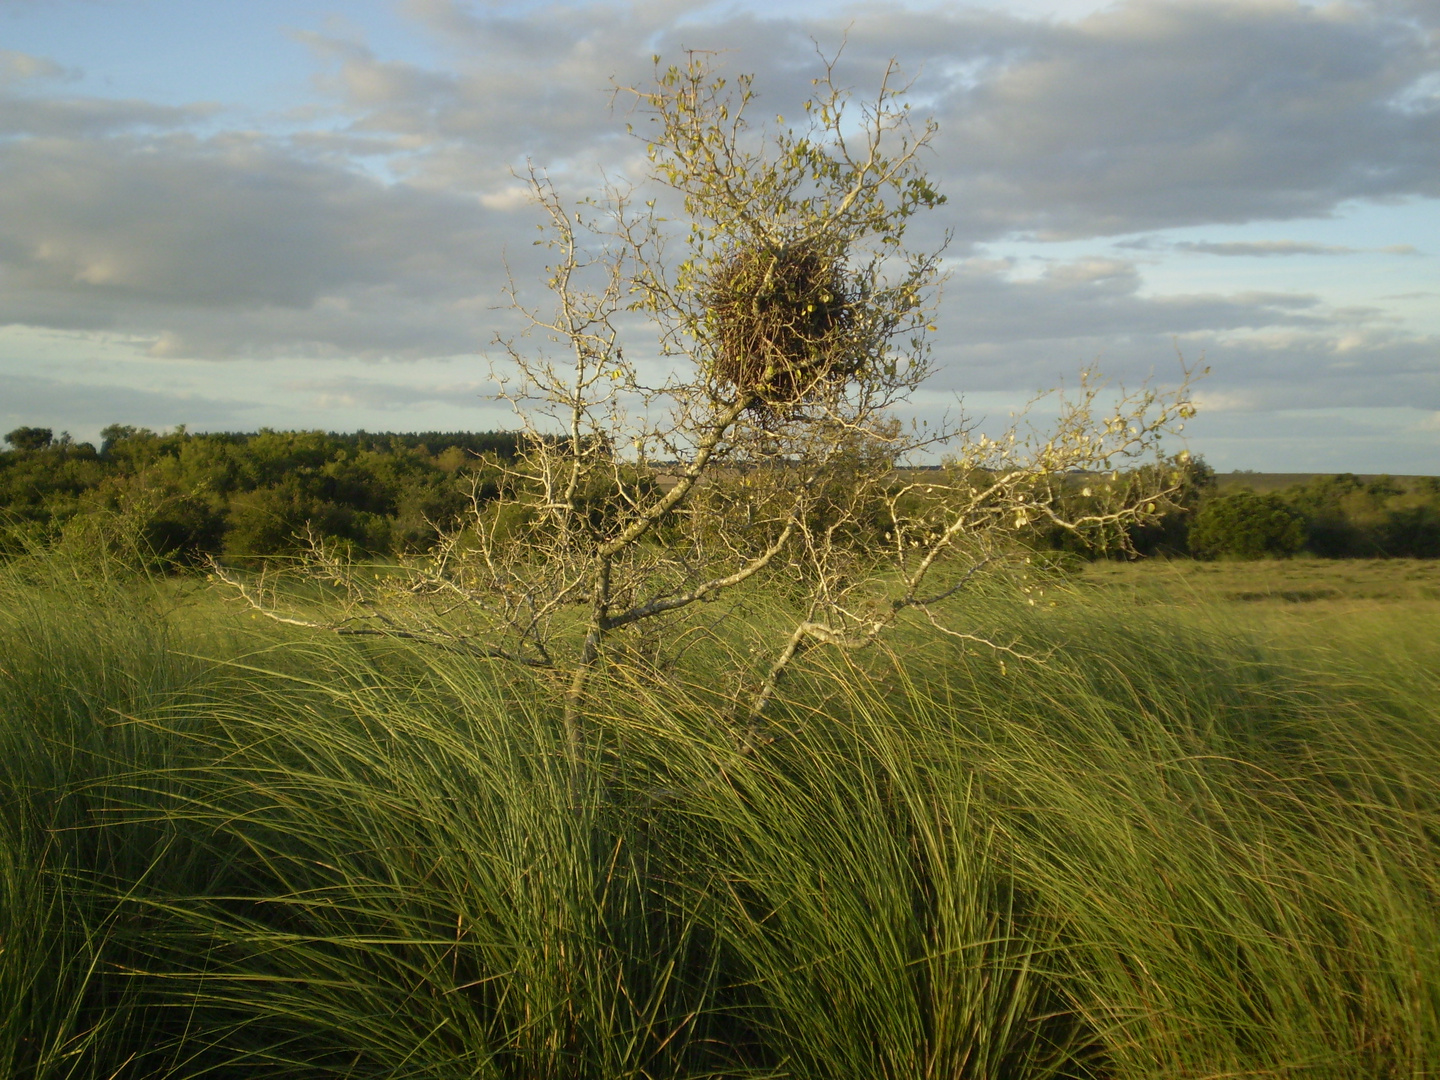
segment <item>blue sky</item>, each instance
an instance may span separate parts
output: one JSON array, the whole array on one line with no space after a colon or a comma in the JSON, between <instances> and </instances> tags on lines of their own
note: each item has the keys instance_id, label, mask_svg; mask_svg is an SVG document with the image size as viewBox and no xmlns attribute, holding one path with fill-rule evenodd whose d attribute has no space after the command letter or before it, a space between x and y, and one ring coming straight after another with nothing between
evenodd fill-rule
<instances>
[{"instance_id":1,"label":"blue sky","mask_svg":"<svg viewBox=\"0 0 1440 1080\"><path fill-rule=\"evenodd\" d=\"M941 366L914 409L1001 413L1090 364L1127 383L1176 376L1176 352L1211 367L1189 444L1220 469L1440 473L1440 10L1429 0L1162 0L891 4L483 3L460 0L0 0L0 430L32 423L90 438L108 422L203 428L449 429L503 426L484 353L499 328L504 257L531 279L532 216L509 170L531 158L578 196L605 170L634 173L636 148L607 106L606 86L645 79L653 52L719 48L728 69L753 72L767 111L786 112L814 75L813 45L847 44L840 75L863 89L892 55L915 79L915 94L942 124L930 170L950 199L930 228L954 232L935 352Z\"/></svg>"}]
</instances>

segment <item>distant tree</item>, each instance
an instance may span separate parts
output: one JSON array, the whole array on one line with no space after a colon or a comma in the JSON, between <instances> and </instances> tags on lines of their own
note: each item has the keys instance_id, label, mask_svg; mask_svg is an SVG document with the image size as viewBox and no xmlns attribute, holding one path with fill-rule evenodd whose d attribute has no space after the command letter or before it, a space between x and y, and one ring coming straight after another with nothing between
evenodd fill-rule
<instances>
[{"instance_id":1,"label":"distant tree","mask_svg":"<svg viewBox=\"0 0 1440 1080\"><path fill-rule=\"evenodd\" d=\"M1178 489L1170 498L1164 511L1156 517L1131 522L1128 527L1129 551L1141 555L1185 555L1191 552L1189 535L1200 506L1214 495L1217 484L1215 470L1200 456L1177 457L1173 461L1145 467L1149 469L1172 469L1179 473Z\"/></svg>"},{"instance_id":2,"label":"distant tree","mask_svg":"<svg viewBox=\"0 0 1440 1080\"><path fill-rule=\"evenodd\" d=\"M1372 542L1357 524L1355 510L1367 501L1364 482L1351 472L1329 476L1320 476L1286 491L1285 498L1306 520L1307 536L1304 548L1318 555L1329 558L1353 558L1378 554Z\"/></svg>"},{"instance_id":3,"label":"distant tree","mask_svg":"<svg viewBox=\"0 0 1440 1080\"><path fill-rule=\"evenodd\" d=\"M111 424L101 430L101 445L99 453L103 456L109 456L116 445L126 440L140 438L153 438L155 433L149 429L132 425Z\"/></svg>"},{"instance_id":4,"label":"distant tree","mask_svg":"<svg viewBox=\"0 0 1440 1080\"><path fill-rule=\"evenodd\" d=\"M1302 549L1306 537L1305 520L1301 514L1276 495L1240 490L1209 500L1197 514L1188 539L1192 552L1200 558L1232 557L1246 559L1291 556Z\"/></svg>"},{"instance_id":5,"label":"distant tree","mask_svg":"<svg viewBox=\"0 0 1440 1080\"><path fill-rule=\"evenodd\" d=\"M5 436L5 440L17 451L37 451L42 450L50 446L53 440L53 430L49 428L22 426L11 431Z\"/></svg>"},{"instance_id":6,"label":"distant tree","mask_svg":"<svg viewBox=\"0 0 1440 1080\"><path fill-rule=\"evenodd\" d=\"M1379 527L1379 544L1384 554L1391 557L1426 558L1440 558L1440 508L1433 504L1423 504L1391 510Z\"/></svg>"},{"instance_id":7,"label":"distant tree","mask_svg":"<svg viewBox=\"0 0 1440 1080\"><path fill-rule=\"evenodd\" d=\"M1376 477L1365 488L1366 493L1373 498L1382 500L1387 498L1404 494L1404 488L1391 476L1387 474Z\"/></svg>"}]
</instances>

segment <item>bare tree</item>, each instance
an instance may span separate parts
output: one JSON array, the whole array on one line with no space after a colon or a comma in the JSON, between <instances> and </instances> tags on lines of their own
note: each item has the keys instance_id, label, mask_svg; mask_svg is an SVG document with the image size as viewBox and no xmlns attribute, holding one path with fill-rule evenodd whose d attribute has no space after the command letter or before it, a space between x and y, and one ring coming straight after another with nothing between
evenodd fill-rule
<instances>
[{"instance_id":1,"label":"bare tree","mask_svg":"<svg viewBox=\"0 0 1440 1080\"><path fill-rule=\"evenodd\" d=\"M809 647L868 645L912 609L948 634L970 635L946 620L945 601L1003 554L1008 538L1037 520L1099 534L1158 512L1177 481L1158 469L1090 481L1105 497L1068 514L1066 496L1078 476L1158 454L1161 437L1191 410L1185 388L1112 398L1088 378L1043 439L1014 430L994 441L966 431L903 426L895 411L932 371L929 345L943 246L911 251L905 234L912 217L943 202L921 167L935 125L914 122L892 63L875 94L861 102L836 82L834 62L826 62L799 124L758 130L748 120L755 96L748 76L727 83L704 54L691 53L683 65L659 69L653 87L616 89L640 108L657 196L684 207L680 234L652 200L612 185L597 199L570 207L538 169L526 174L551 254L546 308L527 306L512 281L510 300L529 325L526 334L497 340L502 390L526 435L524 453L504 465L497 489L475 492L466 527L446 534L434 552L368 576L315 544L306 570L336 585L345 610L333 620L285 613L271 584L217 569L256 609L274 617L349 633L404 637L556 672L564 679L571 742L580 741L579 710L591 675L606 658L637 661L657 636L676 642L703 630L706 602L758 581L782 581L803 612L753 687L747 712L757 722L790 664ZM670 374L652 383L623 345L621 332L647 326ZM919 452L949 455L945 470L920 474L897 468Z\"/></svg>"}]
</instances>

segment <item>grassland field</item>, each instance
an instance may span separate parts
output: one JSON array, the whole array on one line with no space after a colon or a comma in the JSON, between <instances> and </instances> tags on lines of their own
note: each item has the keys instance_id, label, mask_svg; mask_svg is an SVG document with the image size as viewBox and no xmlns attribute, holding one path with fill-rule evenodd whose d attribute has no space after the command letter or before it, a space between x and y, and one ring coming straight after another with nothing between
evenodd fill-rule
<instances>
[{"instance_id":1,"label":"grassland field","mask_svg":"<svg viewBox=\"0 0 1440 1080\"><path fill-rule=\"evenodd\" d=\"M1272 473L1242 470L1215 474L1216 486L1221 492L1244 488L1263 493L1281 491L1336 475L1328 473ZM1409 489L1417 482L1429 480L1425 474L1352 474L1363 484L1381 480L1396 481Z\"/></svg>"},{"instance_id":2,"label":"grassland field","mask_svg":"<svg viewBox=\"0 0 1440 1080\"><path fill-rule=\"evenodd\" d=\"M982 589L963 601L970 624L1031 661L908 626L886 649L809 658L772 719L773 742L745 751L705 656L669 684L614 669L590 699L583 756L568 753L556 695L530 675L396 643L347 641L253 619L198 580L137 578L55 558L28 558L0 567L0 1077L28 1080L212 1077L633 1078L1272 1078L1440 1078L1440 563L1429 561L1108 562ZM787 612L757 610L740 638L767 641Z\"/></svg>"}]
</instances>

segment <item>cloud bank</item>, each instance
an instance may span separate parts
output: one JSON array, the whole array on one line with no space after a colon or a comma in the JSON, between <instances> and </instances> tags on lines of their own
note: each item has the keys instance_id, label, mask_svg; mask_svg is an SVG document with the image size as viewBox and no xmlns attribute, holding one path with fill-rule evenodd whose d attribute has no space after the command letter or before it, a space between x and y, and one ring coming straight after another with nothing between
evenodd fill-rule
<instances>
[{"instance_id":1,"label":"cloud bank","mask_svg":"<svg viewBox=\"0 0 1440 1080\"><path fill-rule=\"evenodd\" d=\"M838 72L859 90L873 85L891 56L913 77L912 98L941 123L930 170L950 201L929 229L953 233L953 269L940 318L941 390L1018 390L1053 381L1055 372L1094 359L1130 378L1163 364L1174 349L1211 359L1230 399L1249 408L1301 407L1302 402L1440 409L1440 336L1381 304L1352 302L1285 285L1158 292L1145 285L1150 259L1208 256L1290 265L1299 261L1408 256L1419 275L1436 273L1426 247L1286 239L1285 223L1333 217L1358 204L1440 200L1440 25L1433 5L1375 0L1127 0L1077 20L1043 19L957 6L862 5L805 16L666 2L508 5L408 0L402 13L429 36L437 61L400 60L353 31L294 30L313 60L312 91L287 114L245 125L228 103L169 104L78 94L64 57L0 53L0 325L129 336L154 360L413 359L475 354L506 319L498 312L507 260L521 280L534 280L533 220L511 171L533 159L578 194L599 175L636 176L642 155L613 87L646 83L655 53L676 59L686 47L718 50L728 70L756 72L764 113L793 113L818 69L817 51L844 48ZM1026 267L995 252L1012 240L1094 244L1095 254ZM1173 240L1167 231L1264 225L1264 238Z\"/></svg>"}]
</instances>

